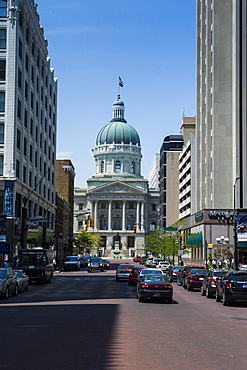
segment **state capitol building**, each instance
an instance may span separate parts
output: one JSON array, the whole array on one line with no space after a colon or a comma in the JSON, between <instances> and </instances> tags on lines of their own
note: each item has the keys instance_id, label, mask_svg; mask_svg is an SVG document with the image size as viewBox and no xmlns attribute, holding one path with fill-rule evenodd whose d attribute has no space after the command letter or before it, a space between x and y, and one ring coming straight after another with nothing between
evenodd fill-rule
<instances>
[{"instance_id":1,"label":"state capitol building","mask_svg":"<svg viewBox=\"0 0 247 370\"><path fill-rule=\"evenodd\" d=\"M74 236L82 229L87 229L86 222L88 215L83 214L88 210L91 220L87 231L100 236L103 241L103 246L98 252L99 256L114 258L127 258L145 254L145 236L157 227L159 190L149 188L148 180L141 175L141 164L142 158L140 138L135 128L128 124L124 117L125 106L119 94L112 107L112 120L100 130L96 138L95 147L92 152L95 160L95 174L87 180L87 189L75 188L74 201L74 210L77 215L74 224Z\"/></svg>"}]
</instances>

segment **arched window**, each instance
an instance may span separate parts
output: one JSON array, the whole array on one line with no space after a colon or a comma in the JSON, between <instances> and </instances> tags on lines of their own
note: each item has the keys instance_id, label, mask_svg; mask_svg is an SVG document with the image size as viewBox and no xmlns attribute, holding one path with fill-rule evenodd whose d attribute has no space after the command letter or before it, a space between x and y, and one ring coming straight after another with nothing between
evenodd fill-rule
<instances>
[{"instance_id":1,"label":"arched window","mask_svg":"<svg viewBox=\"0 0 247 370\"><path fill-rule=\"evenodd\" d=\"M105 172L105 168L104 161L101 161L101 164L100 169L101 173L104 173Z\"/></svg>"},{"instance_id":2,"label":"arched window","mask_svg":"<svg viewBox=\"0 0 247 370\"><path fill-rule=\"evenodd\" d=\"M134 174L135 174L135 162L132 162L131 167L131 173Z\"/></svg>"},{"instance_id":3,"label":"arched window","mask_svg":"<svg viewBox=\"0 0 247 370\"><path fill-rule=\"evenodd\" d=\"M118 159L115 163L115 172L119 173L121 170L121 163Z\"/></svg>"},{"instance_id":4,"label":"arched window","mask_svg":"<svg viewBox=\"0 0 247 370\"><path fill-rule=\"evenodd\" d=\"M133 230L133 226L135 225L135 218L134 214L128 214L127 217L127 230Z\"/></svg>"},{"instance_id":5,"label":"arched window","mask_svg":"<svg viewBox=\"0 0 247 370\"><path fill-rule=\"evenodd\" d=\"M100 230L107 230L108 228L108 224L107 215L105 214L101 214L99 217Z\"/></svg>"},{"instance_id":6,"label":"arched window","mask_svg":"<svg viewBox=\"0 0 247 370\"><path fill-rule=\"evenodd\" d=\"M83 222L81 221L79 221L78 226L78 230L81 230L83 226Z\"/></svg>"},{"instance_id":7,"label":"arched window","mask_svg":"<svg viewBox=\"0 0 247 370\"><path fill-rule=\"evenodd\" d=\"M122 219L120 214L114 214L113 217L113 222L112 229L115 230L121 230L122 228Z\"/></svg>"}]
</instances>

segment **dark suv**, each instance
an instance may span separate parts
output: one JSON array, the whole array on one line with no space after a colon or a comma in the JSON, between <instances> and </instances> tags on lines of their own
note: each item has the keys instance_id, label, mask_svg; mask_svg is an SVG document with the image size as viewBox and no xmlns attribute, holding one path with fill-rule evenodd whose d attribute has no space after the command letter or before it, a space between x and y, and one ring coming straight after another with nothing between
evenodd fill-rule
<instances>
[{"instance_id":1,"label":"dark suv","mask_svg":"<svg viewBox=\"0 0 247 370\"><path fill-rule=\"evenodd\" d=\"M186 265L182 270L179 275L177 281L177 285L181 285L185 288L183 289L187 289L186 278L189 273L192 269L205 269L205 267L194 265Z\"/></svg>"},{"instance_id":2,"label":"dark suv","mask_svg":"<svg viewBox=\"0 0 247 370\"><path fill-rule=\"evenodd\" d=\"M10 293L11 294L15 296L16 296L18 292L18 288L17 277L13 269L14 268L9 267L7 268L0 268L0 293L3 298L8 299Z\"/></svg>"},{"instance_id":3,"label":"dark suv","mask_svg":"<svg viewBox=\"0 0 247 370\"><path fill-rule=\"evenodd\" d=\"M88 272L92 272L94 270L99 270L103 272L104 272L104 263L102 259L100 258L94 257L88 260L88 264L87 269L88 267Z\"/></svg>"},{"instance_id":4,"label":"dark suv","mask_svg":"<svg viewBox=\"0 0 247 370\"><path fill-rule=\"evenodd\" d=\"M216 290L216 301L218 302L222 300L223 305L226 306L235 301L247 301L247 271L228 271L223 273L222 277L218 280Z\"/></svg>"},{"instance_id":5,"label":"dark suv","mask_svg":"<svg viewBox=\"0 0 247 370\"><path fill-rule=\"evenodd\" d=\"M225 271L219 270L209 270L207 274L202 282L201 291L201 295L206 295L207 298L212 298L214 294L215 296L216 291L216 287L218 279L222 276Z\"/></svg>"}]
</instances>

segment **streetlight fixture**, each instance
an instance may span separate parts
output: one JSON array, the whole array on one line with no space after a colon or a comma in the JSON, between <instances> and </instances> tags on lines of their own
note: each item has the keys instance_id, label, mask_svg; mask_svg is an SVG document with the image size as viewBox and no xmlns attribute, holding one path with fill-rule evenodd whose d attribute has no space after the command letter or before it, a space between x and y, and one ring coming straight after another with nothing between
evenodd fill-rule
<instances>
[{"instance_id":1,"label":"streetlight fixture","mask_svg":"<svg viewBox=\"0 0 247 370\"><path fill-rule=\"evenodd\" d=\"M237 176L235 179L235 181L233 187L233 198L234 204L233 219L234 237L234 269L237 270L238 268L238 262L237 245L238 240L237 235L237 225L236 208L236 184L238 179L239 181L240 177L241 176Z\"/></svg>"}]
</instances>

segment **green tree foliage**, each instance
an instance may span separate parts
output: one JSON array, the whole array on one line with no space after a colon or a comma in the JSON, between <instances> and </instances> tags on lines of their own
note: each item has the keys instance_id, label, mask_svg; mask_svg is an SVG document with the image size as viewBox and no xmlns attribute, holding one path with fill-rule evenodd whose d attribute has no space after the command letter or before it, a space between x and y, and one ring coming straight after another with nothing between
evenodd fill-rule
<instances>
[{"instance_id":1,"label":"green tree foliage","mask_svg":"<svg viewBox=\"0 0 247 370\"><path fill-rule=\"evenodd\" d=\"M92 234L84 230L81 230L77 235L76 245L78 249L79 248L85 250L88 252L89 252L94 249L98 249L97 250L102 247L103 242L100 236Z\"/></svg>"}]
</instances>

